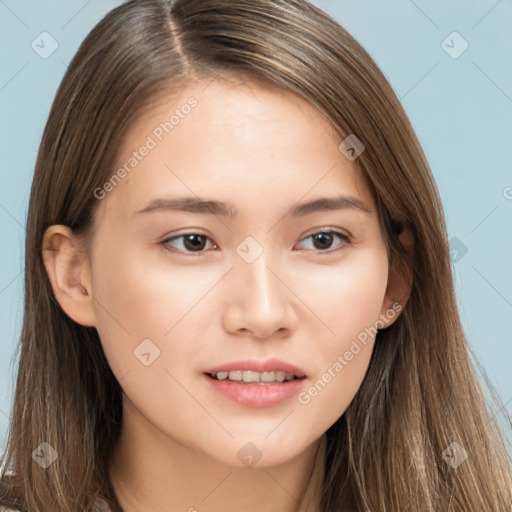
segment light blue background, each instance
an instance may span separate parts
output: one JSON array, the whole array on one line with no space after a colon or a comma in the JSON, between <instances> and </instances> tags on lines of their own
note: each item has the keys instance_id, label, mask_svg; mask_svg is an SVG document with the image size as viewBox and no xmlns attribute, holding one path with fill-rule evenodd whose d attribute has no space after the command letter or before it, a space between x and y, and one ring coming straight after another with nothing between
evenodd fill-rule
<instances>
[{"instance_id":1,"label":"light blue background","mask_svg":"<svg viewBox=\"0 0 512 512\"><path fill-rule=\"evenodd\" d=\"M506 414L512 414L512 198L512 171L512 3L508 1L449 1L319 0L314 3L333 15L366 48L389 79L411 120L433 169L443 201L450 237L457 237L468 251L453 264L461 316L475 355L496 388L505 406L501 411L493 411L511 441L510 428L506 426ZM0 142L1 146L0 187L0 448L4 446L14 390L23 307L24 230L30 187L38 146L51 104L67 65L90 29L112 8L122 2L109 0L57 1L0 0ZM442 49L441 42L455 30L469 43L469 48L455 60ZM50 33L60 46L48 59L42 59L30 46L43 31Z\"/></svg>"}]
</instances>

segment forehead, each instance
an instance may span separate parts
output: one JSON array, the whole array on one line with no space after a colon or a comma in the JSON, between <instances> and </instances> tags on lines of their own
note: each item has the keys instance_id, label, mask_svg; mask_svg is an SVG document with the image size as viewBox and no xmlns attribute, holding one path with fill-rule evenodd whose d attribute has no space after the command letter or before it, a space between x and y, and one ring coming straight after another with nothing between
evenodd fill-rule
<instances>
[{"instance_id":1,"label":"forehead","mask_svg":"<svg viewBox=\"0 0 512 512\"><path fill-rule=\"evenodd\" d=\"M262 198L288 201L294 197L296 201L314 187L318 192L340 187L353 195L361 195L371 202L363 179L354 164L346 159L337 149L341 139L332 126L312 105L295 95L276 87L254 82L229 81L216 79L212 82L198 82L169 97L160 97L141 113L128 129L118 152L114 174L122 174L99 205L100 215L112 210L124 215L137 209L157 194L165 191L177 195L213 196L231 202L242 201L241 208L251 206L250 198L254 197L261 206Z\"/></svg>"}]
</instances>

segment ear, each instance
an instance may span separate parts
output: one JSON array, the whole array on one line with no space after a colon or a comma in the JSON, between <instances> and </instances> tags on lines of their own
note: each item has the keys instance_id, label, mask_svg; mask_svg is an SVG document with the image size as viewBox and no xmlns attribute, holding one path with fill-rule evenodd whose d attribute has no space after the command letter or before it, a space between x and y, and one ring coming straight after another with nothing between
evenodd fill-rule
<instances>
[{"instance_id":1,"label":"ear","mask_svg":"<svg viewBox=\"0 0 512 512\"><path fill-rule=\"evenodd\" d=\"M90 278L89 260L86 252L79 250L79 244L78 240L69 227L62 225L52 225L46 231L43 238L43 260L57 301L65 313L76 322L85 326L96 326L96 317L94 308Z\"/></svg>"},{"instance_id":2,"label":"ear","mask_svg":"<svg viewBox=\"0 0 512 512\"><path fill-rule=\"evenodd\" d=\"M414 236L410 230L404 227L398 237L400 243L403 247L405 251L404 256L391 261L387 287L380 314L380 318L378 324L381 329L388 327L395 322L404 307L409 299L412 287L413 274Z\"/></svg>"}]
</instances>

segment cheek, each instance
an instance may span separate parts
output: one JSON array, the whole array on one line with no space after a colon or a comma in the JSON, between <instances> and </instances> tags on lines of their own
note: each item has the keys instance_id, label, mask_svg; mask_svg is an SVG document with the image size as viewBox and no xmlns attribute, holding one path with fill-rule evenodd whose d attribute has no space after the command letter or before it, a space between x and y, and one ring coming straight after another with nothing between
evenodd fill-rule
<instances>
[{"instance_id":1,"label":"cheek","mask_svg":"<svg viewBox=\"0 0 512 512\"><path fill-rule=\"evenodd\" d=\"M118 257L113 256L99 261L93 273L93 287L97 320L97 329L108 360L116 376L123 375L127 372L140 366L140 351L144 354L150 353L151 359L158 355L160 365L168 357L166 349L173 345L173 358L179 359L194 349L194 340L199 339L196 334L205 323L204 315L199 315L200 308L196 307L214 286L219 276L198 266L185 269L177 265L165 264L165 255L155 254L151 256L155 261L146 261L140 256L127 250L118 252ZM173 343L173 339L183 340L184 336L186 343ZM114 254L106 250L103 254Z\"/></svg>"},{"instance_id":2,"label":"cheek","mask_svg":"<svg viewBox=\"0 0 512 512\"><path fill-rule=\"evenodd\" d=\"M293 278L294 288L300 298L317 318L319 335L324 339L329 340L328 346L335 346L358 334L364 328L375 324L379 317L386 289L388 274L388 263L385 249L368 248L354 251L335 266L325 265L310 266L307 270L293 269L294 274L299 275L301 279Z\"/></svg>"},{"instance_id":3,"label":"cheek","mask_svg":"<svg viewBox=\"0 0 512 512\"><path fill-rule=\"evenodd\" d=\"M311 384L299 398L299 402L304 409L315 415L319 422L327 426L332 424L342 415L356 394L365 375L371 357L377 325L387 284L388 268L387 253L383 250L362 250L355 252L334 273L332 267L320 271L303 281L303 293L307 295L309 303L322 321L317 330L323 334L314 338L318 340L315 352L311 354L311 359L317 361L315 376Z\"/></svg>"}]
</instances>

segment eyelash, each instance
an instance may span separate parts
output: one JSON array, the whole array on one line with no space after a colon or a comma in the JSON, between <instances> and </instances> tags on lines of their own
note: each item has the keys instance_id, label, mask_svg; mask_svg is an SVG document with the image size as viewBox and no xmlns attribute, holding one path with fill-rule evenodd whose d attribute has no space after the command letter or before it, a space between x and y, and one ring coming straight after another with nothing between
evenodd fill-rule
<instances>
[{"instance_id":1,"label":"eyelash","mask_svg":"<svg viewBox=\"0 0 512 512\"><path fill-rule=\"evenodd\" d=\"M200 254L207 251L202 250L200 251L187 251L177 250L171 249L167 247L168 243L174 240L178 239L183 238L190 235L198 235L205 238L210 239L208 236L200 233L192 232L188 232L165 239L160 243L164 249L171 252L178 252L190 255L196 254ZM337 236L343 240L347 245L351 245L351 238L347 235L343 233L337 231L331 230L321 230L310 234L301 240L306 240L320 234L331 234ZM319 254L324 255L328 255L340 250L344 246L332 249L321 250L315 251ZM218 247L214 243L214 248Z\"/></svg>"}]
</instances>

